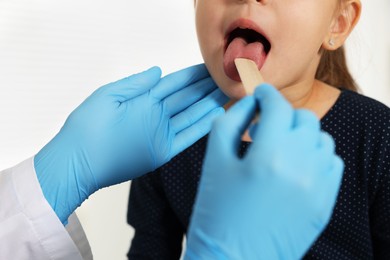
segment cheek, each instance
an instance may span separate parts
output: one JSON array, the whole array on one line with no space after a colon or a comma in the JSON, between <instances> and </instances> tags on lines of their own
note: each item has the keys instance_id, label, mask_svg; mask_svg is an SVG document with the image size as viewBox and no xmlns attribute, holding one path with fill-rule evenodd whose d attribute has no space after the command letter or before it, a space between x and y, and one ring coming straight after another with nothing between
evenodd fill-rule
<instances>
[{"instance_id":1,"label":"cheek","mask_svg":"<svg viewBox=\"0 0 390 260\"><path fill-rule=\"evenodd\" d=\"M212 52L216 45L220 40L217 38L221 36L220 35L218 30L220 21L223 18L217 17L212 8L204 8L205 5L200 6L198 5L196 12L196 28L198 40L202 52Z\"/></svg>"},{"instance_id":2,"label":"cheek","mask_svg":"<svg viewBox=\"0 0 390 260\"><path fill-rule=\"evenodd\" d=\"M224 7L219 0L198 0L195 9L196 29L200 48L203 59L212 77L223 92L232 99L239 99L245 96L245 92L240 83L230 80L225 74L223 68L224 33L223 26L225 19L224 15L226 15Z\"/></svg>"},{"instance_id":3,"label":"cheek","mask_svg":"<svg viewBox=\"0 0 390 260\"><path fill-rule=\"evenodd\" d=\"M273 44L269 58L271 62L277 63L275 65L283 67L288 66L298 66L302 65L307 66L311 63L313 58L316 59L317 57L323 41L327 33L329 24L329 18L324 15L307 15L304 20L297 14L291 13L289 14L285 13L284 19L279 19L278 27L280 28L273 36L274 46Z\"/></svg>"},{"instance_id":4,"label":"cheek","mask_svg":"<svg viewBox=\"0 0 390 260\"><path fill-rule=\"evenodd\" d=\"M241 82L237 82L232 80L226 76L220 61L219 63L218 61L217 63L215 59L210 59L207 61L205 61L206 67L207 67L209 71L211 76L214 80L220 89L230 98L234 100L238 100L245 96L246 94Z\"/></svg>"},{"instance_id":5,"label":"cheek","mask_svg":"<svg viewBox=\"0 0 390 260\"><path fill-rule=\"evenodd\" d=\"M318 5L312 4L308 9L313 11L307 12L308 14L304 16L301 15L301 11L297 11L291 14L290 22L289 25L285 25L290 33L290 40L295 42L299 46L319 49L323 40L327 34L329 30L332 18L333 9L330 7L325 5L322 9Z\"/></svg>"}]
</instances>

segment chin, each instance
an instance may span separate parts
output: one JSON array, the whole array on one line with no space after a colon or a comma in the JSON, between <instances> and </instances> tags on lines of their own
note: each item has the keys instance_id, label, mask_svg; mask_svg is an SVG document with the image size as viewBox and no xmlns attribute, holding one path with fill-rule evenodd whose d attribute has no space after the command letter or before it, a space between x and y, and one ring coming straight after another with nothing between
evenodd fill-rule
<instances>
[{"instance_id":1,"label":"chin","mask_svg":"<svg viewBox=\"0 0 390 260\"><path fill-rule=\"evenodd\" d=\"M243 87L241 82L238 82L228 79L225 80L221 81L216 80L217 84L222 91L226 95L232 100L239 100L247 95L244 88Z\"/></svg>"},{"instance_id":2,"label":"chin","mask_svg":"<svg viewBox=\"0 0 390 260\"><path fill-rule=\"evenodd\" d=\"M227 76L224 71L223 66L219 66L219 64L205 62L206 66L208 69L211 76L221 90L226 95L232 100L238 100L246 96L246 93L244 88L241 82L240 81L236 81Z\"/></svg>"}]
</instances>

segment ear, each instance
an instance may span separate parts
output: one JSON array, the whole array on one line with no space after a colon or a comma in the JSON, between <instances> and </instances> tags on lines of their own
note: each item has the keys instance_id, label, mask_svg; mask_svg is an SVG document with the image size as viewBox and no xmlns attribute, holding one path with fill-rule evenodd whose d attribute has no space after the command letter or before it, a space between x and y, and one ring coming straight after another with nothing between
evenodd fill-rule
<instances>
[{"instance_id":1,"label":"ear","mask_svg":"<svg viewBox=\"0 0 390 260\"><path fill-rule=\"evenodd\" d=\"M324 49L329 50L335 50L342 46L352 31L359 20L361 12L361 4L360 0L347 0L342 2L340 8L333 19L327 35L324 40L322 45Z\"/></svg>"}]
</instances>

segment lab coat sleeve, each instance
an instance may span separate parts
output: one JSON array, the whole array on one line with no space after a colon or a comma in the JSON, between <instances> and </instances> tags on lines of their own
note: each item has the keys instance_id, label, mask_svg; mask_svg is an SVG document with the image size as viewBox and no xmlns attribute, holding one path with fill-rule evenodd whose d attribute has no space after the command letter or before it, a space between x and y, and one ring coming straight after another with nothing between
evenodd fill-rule
<instances>
[{"instance_id":1,"label":"lab coat sleeve","mask_svg":"<svg viewBox=\"0 0 390 260\"><path fill-rule=\"evenodd\" d=\"M82 253L86 259L92 259L90 248L80 224L75 216L71 217L67 229L64 227L44 197L35 172L32 157L14 167L0 172L0 259L38 259L42 260L47 259L69 259L76 260L83 259Z\"/></svg>"}]
</instances>

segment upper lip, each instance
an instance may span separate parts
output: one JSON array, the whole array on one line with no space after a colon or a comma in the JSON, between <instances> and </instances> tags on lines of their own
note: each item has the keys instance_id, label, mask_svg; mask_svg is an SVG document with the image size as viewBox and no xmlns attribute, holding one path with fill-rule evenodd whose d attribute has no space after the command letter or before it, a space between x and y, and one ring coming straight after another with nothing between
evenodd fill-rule
<instances>
[{"instance_id":1,"label":"upper lip","mask_svg":"<svg viewBox=\"0 0 390 260\"><path fill-rule=\"evenodd\" d=\"M229 42L228 42L230 34L237 28L244 29L249 29L254 31L258 33L264 37L268 42L270 42L268 38L265 34L263 30L253 21L249 19L241 18L240 18L231 23L227 30L226 29L225 38L225 51Z\"/></svg>"}]
</instances>

